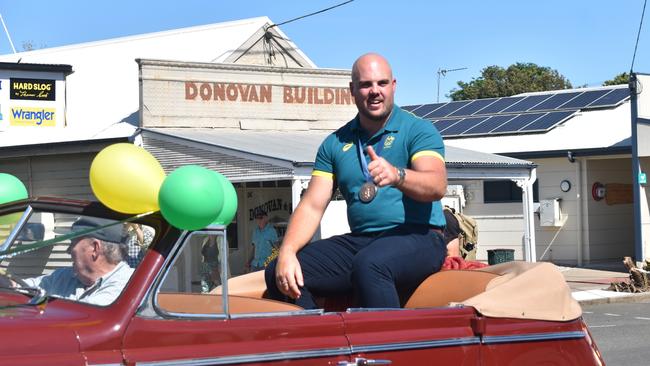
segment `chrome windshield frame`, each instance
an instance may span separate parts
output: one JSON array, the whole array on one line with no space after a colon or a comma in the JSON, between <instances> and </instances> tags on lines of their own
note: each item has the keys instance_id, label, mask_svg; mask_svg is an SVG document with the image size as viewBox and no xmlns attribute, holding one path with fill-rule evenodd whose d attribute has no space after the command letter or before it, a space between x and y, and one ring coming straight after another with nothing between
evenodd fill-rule
<instances>
[{"instance_id":1,"label":"chrome windshield frame","mask_svg":"<svg viewBox=\"0 0 650 366\"><path fill-rule=\"evenodd\" d=\"M14 241L18 234L22 229L24 225L28 220L33 212L34 211L31 205L28 205L16 225L12 230L8 237L6 238L5 242L0 245L0 252L5 252L9 248L10 244Z\"/></svg>"}]
</instances>

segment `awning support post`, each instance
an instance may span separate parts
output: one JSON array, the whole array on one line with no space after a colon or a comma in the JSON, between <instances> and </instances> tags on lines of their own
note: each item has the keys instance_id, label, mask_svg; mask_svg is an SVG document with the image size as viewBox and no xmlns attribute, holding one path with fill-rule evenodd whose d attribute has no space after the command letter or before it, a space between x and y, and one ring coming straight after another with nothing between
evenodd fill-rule
<instances>
[{"instance_id":1,"label":"awning support post","mask_svg":"<svg viewBox=\"0 0 650 366\"><path fill-rule=\"evenodd\" d=\"M524 219L524 259L528 262L536 262L536 252L535 233L534 220L533 197L533 193L532 189L533 185L536 180L536 170L535 168L531 170L530 177L524 180L516 180L515 182L522 190L523 217Z\"/></svg>"}]
</instances>

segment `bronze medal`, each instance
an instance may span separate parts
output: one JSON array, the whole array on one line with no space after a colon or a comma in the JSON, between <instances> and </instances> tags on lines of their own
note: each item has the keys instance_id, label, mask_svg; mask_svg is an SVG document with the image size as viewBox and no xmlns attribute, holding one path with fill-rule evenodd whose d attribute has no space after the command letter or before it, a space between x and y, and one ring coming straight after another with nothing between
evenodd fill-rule
<instances>
[{"instance_id":1,"label":"bronze medal","mask_svg":"<svg viewBox=\"0 0 650 366\"><path fill-rule=\"evenodd\" d=\"M374 184L369 182L365 182L361 187L358 194L359 198L361 202L366 203L371 202L375 197L377 193L377 186Z\"/></svg>"}]
</instances>

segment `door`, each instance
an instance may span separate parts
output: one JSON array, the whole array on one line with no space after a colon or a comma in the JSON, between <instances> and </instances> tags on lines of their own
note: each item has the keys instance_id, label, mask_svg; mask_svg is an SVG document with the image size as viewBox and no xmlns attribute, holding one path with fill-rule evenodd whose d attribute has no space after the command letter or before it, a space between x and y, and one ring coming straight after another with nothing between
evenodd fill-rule
<instances>
[{"instance_id":1,"label":"door","mask_svg":"<svg viewBox=\"0 0 650 366\"><path fill-rule=\"evenodd\" d=\"M320 310L306 311L294 305L263 298L264 283L262 272L254 272L262 289L257 292L237 286L237 278L227 281L231 276L228 270L227 247L224 232L203 231L190 234L165 268L164 273L127 329L123 344L124 359L129 364L172 365L200 365L259 364L332 365L349 362L350 348L344 332L342 316L337 313L325 313Z\"/></svg>"},{"instance_id":2,"label":"door","mask_svg":"<svg viewBox=\"0 0 650 366\"><path fill-rule=\"evenodd\" d=\"M354 311L343 314L346 330L352 349L352 359L363 360L370 364L410 365L442 365L446 364L461 365L480 365L479 353L480 339L473 329L473 325L476 318L473 308L459 307L441 307L426 309L407 309L364 311Z\"/></svg>"},{"instance_id":3,"label":"door","mask_svg":"<svg viewBox=\"0 0 650 366\"><path fill-rule=\"evenodd\" d=\"M253 317L226 320L190 319L153 319L139 318L134 320L129 328L124 341L124 356L127 364L184 365L227 365L231 364L248 365L263 363L267 365L285 364L289 361L293 365L335 365L339 362L349 360L349 345L344 335L340 316L336 314L324 315Z\"/></svg>"}]
</instances>

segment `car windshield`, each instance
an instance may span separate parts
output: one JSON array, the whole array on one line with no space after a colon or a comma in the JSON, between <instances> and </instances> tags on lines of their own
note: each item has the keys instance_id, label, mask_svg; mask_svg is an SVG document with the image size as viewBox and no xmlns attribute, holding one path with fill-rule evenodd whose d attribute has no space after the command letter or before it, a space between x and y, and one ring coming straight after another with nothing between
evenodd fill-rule
<instances>
[{"instance_id":1,"label":"car windshield","mask_svg":"<svg viewBox=\"0 0 650 366\"><path fill-rule=\"evenodd\" d=\"M134 223L66 213L27 210L25 216L27 220L21 220L22 212L0 215L0 288L21 291L33 295L56 297L101 306L109 305L119 296L135 269L143 258L155 235L154 229L150 226Z\"/></svg>"}]
</instances>

